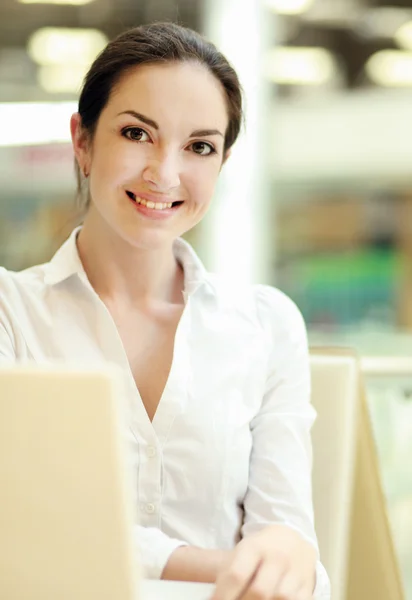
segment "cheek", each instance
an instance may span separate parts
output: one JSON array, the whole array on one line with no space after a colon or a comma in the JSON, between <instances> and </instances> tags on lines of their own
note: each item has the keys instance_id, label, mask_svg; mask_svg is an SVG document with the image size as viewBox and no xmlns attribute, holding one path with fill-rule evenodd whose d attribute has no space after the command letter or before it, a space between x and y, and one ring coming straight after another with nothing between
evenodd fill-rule
<instances>
[{"instance_id":1,"label":"cheek","mask_svg":"<svg viewBox=\"0 0 412 600\"><path fill-rule=\"evenodd\" d=\"M113 140L108 140L98 146L99 150L94 153L92 164L93 169L98 173L101 180L111 184L111 186L126 180L132 176L136 176L143 168L145 160L143 150L132 145L125 144L123 140L117 141L113 143Z\"/></svg>"},{"instance_id":2,"label":"cheek","mask_svg":"<svg viewBox=\"0 0 412 600\"><path fill-rule=\"evenodd\" d=\"M211 160L209 164L206 163L206 159L204 159L205 164L192 165L191 169L188 170L185 175L185 185L195 203L201 205L207 204L211 201L218 178L220 170L220 162Z\"/></svg>"}]
</instances>

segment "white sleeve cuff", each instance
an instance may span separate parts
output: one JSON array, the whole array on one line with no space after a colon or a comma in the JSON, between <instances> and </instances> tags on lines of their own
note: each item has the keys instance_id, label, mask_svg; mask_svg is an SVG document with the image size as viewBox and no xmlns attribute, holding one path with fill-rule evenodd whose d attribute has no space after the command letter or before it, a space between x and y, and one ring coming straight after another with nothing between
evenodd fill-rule
<instances>
[{"instance_id":1,"label":"white sleeve cuff","mask_svg":"<svg viewBox=\"0 0 412 600\"><path fill-rule=\"evenodd\" d=\"M317 561L316 570L316 584L313 596L313 600L331 600L331 590L330 581L326 571L324 567L320 561Z\"/></svg>"},{"instance_id":2,"label":"white sleeve cuff","mask_svg":"<svg viewBox=\"0 0 412 600\"><path fill-rule=\"evenodd\" d=\"M179 547L188 545L186 542L169 537L158 529L154 528L148 528L140 526L136 526L135 533L135 545L140 564L141 564L143 577L149 579L160 579L164 569L172 553Z\"/></svg>"}]
</instances>

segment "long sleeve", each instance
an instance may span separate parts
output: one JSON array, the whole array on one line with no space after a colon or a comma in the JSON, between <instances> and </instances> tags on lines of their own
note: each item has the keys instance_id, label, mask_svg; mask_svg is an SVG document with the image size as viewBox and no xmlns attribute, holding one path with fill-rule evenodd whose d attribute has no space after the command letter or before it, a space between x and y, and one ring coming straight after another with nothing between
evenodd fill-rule
<instances>
[{"instance_id":1,"label":"long sleeve","mask_svg":"<svg viewBox=\"0 0 412 600\"><path fill-rule=\"evenodd\" d=\"M179 547L187 545L185 542L169 537L157 528L148 528L141 526L136 526L135 533L135 543L136 551L143 569L143 576L149 579L160 579L163 571L173 551Z\"/></svg>"},{"instance_id":2,"label":"long sleeve","mask_svg":"<svg viewBox=\"0 0 412 600\"><path fill-rule=\"evenodd\" d=\"M14 363L16 359L16 355L12 339L6 328L5 324L3 324L2 319L1 306L0 309L0 367Z\"/></svg>"},{"instance_id":3,"label":"long sleeve","mask_svg":"<svg viewBox=\"0 0 412 600\"><path fill-rule=\"evenodd\" d=\"M272 350L269 361L266 388L261 408L251 424L253 442L248 489L244 503L245 517L242 534L246 536L263 527L275 523L281 523L295 529L318 550L313 513L311 476L312 468L312 450L310 433L316 414L310 402L310 368L306 329L302 318L294 303L279 292L263 286L259 288L258 300L261 322L271 339ZM318 561L317 584L314 598L325 600L330 599L330 587L328 578L322 565ZM279 302L282 306L282 319L274 319L273 315L279 315ZM277 343L278 339L284 340L281 345Z\"/></svg>"}]
</instances>

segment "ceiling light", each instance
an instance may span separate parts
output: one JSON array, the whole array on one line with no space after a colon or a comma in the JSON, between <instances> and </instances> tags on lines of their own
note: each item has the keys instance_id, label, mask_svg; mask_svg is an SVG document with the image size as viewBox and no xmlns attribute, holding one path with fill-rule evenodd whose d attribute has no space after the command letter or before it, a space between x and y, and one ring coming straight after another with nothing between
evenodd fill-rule
<instances>
[{"instance_id":1,"label":"ceiling light","mask_svg":"<svg viewBox=\"0 0 412 600\"><path fill-rule=\"evenodd\" d=\"M92 2L94 0L18 0L18 2L25 4L46 4L67 5L85 5Z\"/></svg>"},{"instance_id":2,"label":"ceiling light","mask_svg":"<svg viewBox=\"0 0 412 600\"><path fill-rule=\"evenodd\" d=\"M406 23L411 20L411 11L397 7L379 7L381 8L370 9L365 12L358 24L359 31L369 37L384 38L382 39L388 38L393 39L397 31Z\"/></svg>"},{"instance_id":3,"label":"ceiling light","mask_svg":"<svg viewBox=\"0 0 412 600\"><path fill-rule=\"evenodd\" d=\"M405 23L399 27L395 34L395 40L398 44L398 45L407 50L412 50L412 21L409 20Z\"/></svg>"},{"instance_id":4,"label":"ceiling light","mask_svg":"<svg viewBox=\"0 0 412 600\"><path fill-rule=\"evenodd\" d=\"M308 47L279 47L272 50L268 53L265 72L268 78L275 83L287 85L320 85L326 83L334 78L338 70L337 62L333 54L324 48Z\"/></svg>"},{"instance_id":5,"label":"ceiling light","mask_svg":"<svg viewBox=\"0 0 412 600\"><path fill-rule=\"evenodd\" d=\"M34 145L70 141L70 132L69 123L71 115L78 110L75 102L34 103L26 102L20 103L0 103L0 146Z\"/></svg>"},{"instance_id":6,"label":"ceiling light","mask_svg":"<svg viewBox=\"0 0 412 600\"><path fill-rule=\"evenodd\" d=\"M308 10L313 3L313 0L265 0L268 8L279 14L296 15L302 14Z\"/></svg>"},{"instance_id":7,"label":"ceiling light","mask_svg":"<svg viewBox=\"0 0 412 600\"><path fill-rule=\"evenodd\" d=\"M412 86L412 52L408 52L399 50L383 50L376 53L370 57L365 66L366 72L372 82L379 85L387 87L403 87Z\"/></svg>"},{"instance_id":8,"label":"ceiling light","mask_svg":"<svg viewBox=\"0 0 412 600\"><path fill-rule=\"evenodd\" d=\"M43 65L77 64L90 65L96 57L99 52L106 46L108 39L101 31L94 29L52 28L47 27L37 30L30 38L28 44L28 52L31 58L37 63Z\"/></svg>"},{"instance_id":9,"label":"ceiling light","mask_svg":"<svg viewBox=\"0 0 412 600\"><path fill-rule=\"evenodd\" d=\"M41 88L50 93L71 93L78 94L87 71L87 67L83 65L48 65L46 66L39 67L37 76L38 82Z\"/></svg>"}]
</instances>

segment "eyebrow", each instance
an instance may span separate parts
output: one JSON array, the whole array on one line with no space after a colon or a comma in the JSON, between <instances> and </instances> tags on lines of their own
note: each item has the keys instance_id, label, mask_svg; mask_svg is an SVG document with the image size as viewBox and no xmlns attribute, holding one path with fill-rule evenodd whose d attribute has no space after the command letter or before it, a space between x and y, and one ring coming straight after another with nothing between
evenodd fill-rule
<instances>
[{"instance_id":1,"label":"eyebrow","mask_svg":"<svg viewBox=\"0 0 412 600\"><path fill-rule=\"evenodd\" d=\"M141 121L154 129L159 130L159 126L157 122L151 119L140 113L133 110L126 110L126 111L119 112L117 116L127 114ZM216 129L202 129L193 131L189 137L203 137L207 136L218 135L224 137L223 133Z\"/></svg>"}]
</instances>

